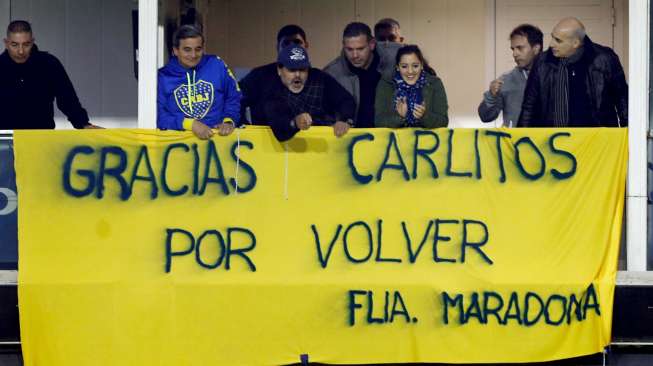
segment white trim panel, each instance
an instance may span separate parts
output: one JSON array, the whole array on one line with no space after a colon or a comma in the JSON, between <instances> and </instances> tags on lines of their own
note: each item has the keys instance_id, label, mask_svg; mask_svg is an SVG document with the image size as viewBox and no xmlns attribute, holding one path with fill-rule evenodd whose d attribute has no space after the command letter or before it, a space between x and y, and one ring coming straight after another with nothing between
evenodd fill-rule
<instances>
[{"instance_id":1,"label":"white trim panel","mask_svg":"<svg viewBox=\"0 0 653 366\"><path fill-rule=\"evenodd\" d=\"M138 86L138 127L151 129L156 128L157 68L158 54L157 56L158 42L158 0L138 0L138 26L139 30L138 39L138 73L139 77Z\"/></svg>"},{"instance_id":2,"label":"white trim panel","mask_svg":"<svg viewBox=\"0 0 653 366\"><path fill-rule=\"evenodd\" d=\"M647 129L649 117L648 95L649 73L649 0L629 1L629 72L632 77L629 78L629 109L628 113L629 129L628 133L629 141L629 152L627 198L627 270L632 271L646 271L647 255L647 207L646 203L647 189Z\"/></svg>"}]
</instances>

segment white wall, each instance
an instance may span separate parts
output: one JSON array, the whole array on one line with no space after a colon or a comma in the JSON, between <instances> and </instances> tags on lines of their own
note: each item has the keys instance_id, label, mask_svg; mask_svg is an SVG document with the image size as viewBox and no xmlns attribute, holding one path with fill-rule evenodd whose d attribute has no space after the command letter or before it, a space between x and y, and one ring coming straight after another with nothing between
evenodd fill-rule
<instances>
[{"instance_id":1,"label":"white wall","mask_svg":"<svg viewBox=\"0 0 653 366\"><path fill-rule=\"evenodd\" d=\"M52 53L63 63L74 85L81 103L88 112L92 122L106 127L137 127L137 83L133 70L133 52L131 14L136 2L132 0L0 0L0 26L4 34L9 18L4 16L3 9L5 4L10 3L11 20L20 19L27 20L32 24L34 36L39 49ZM57 128L73 128L63 115L57 111Z\"/></svg>"},{"instance_id":2,"label":"white wall","mask_svg":"<svg viewBox=\"0 0 653 366\"><path fill-rule=\"evenodd\" d=\"M11 1L9 0L0 0L0 24L4 25L2 29L4 30L5 29L7 24L9 23L11 14L11 8L10 10Z\"/></svg>"}]
</instances>

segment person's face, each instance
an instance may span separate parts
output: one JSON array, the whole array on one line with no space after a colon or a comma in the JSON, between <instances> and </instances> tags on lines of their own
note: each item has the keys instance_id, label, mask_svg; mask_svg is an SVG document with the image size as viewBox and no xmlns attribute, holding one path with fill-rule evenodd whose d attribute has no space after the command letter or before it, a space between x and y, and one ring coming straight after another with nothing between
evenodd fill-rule
<instances>
[{"instance_id":1,"label":"person's face","mask_svg":"<svg viewBox=\"0 0 653 366\"><path fill-rule=\"evenodd\" d=\"M31 53L32 48L34 43L32 42L34 41L31 33L25 32L19 32L17 33L10 33L7 38L4 39L5 45L9 55L12 60L17 63L25 63L28 59Z\"/></svg>"},{"instance_id":2,"label":"person's face","mask_svg":"<svg viewBox=\"0 0 653 366\"><path fill-rule=\"evenodd\" d=\"M173 48L173 53L178 59L181 65L186 68L192 68L198 65L202 57L204 52L203 43L203 39L200 37L195 37L191 38L187 38L180 40L179 48Z\"/></svg>"},{"instance_id":3,"label":"person's face","mask_svg":"<svg viewBox=\"0 0 653 366\"><path fill-rule=\"evenodd\" d=\"M289 69L285 67L280 67L282 68L277 68L279 76L283 85L287 87L291 92L296 93L300 93L304 89L305 83L307 79L309 70L307 69Z\"/></svg>"},{"instance_id":4,"label":"person's face","mask_svg":"<svg viewBox=\"0 0 653 366\"><path fill-rule=\"evenodd\" d=\"M404 38L405 37L401 36L400 28L398 26L394 25L392 27L392 33L395 39L394 42L404 43Z\"/></svg>"},{"instance_id":5,"label":"person's face","mask_svg":"<svg viewBox=\"0 0 653 366\"><path fill-rule=\"evenodd\" d=\"M299 45L306 49L308 48L308 42L302 38L302 36L298 34L297 34L289 36L283 37L280 41L278 45L278 52L287 47L294 44L295 45Z\"/></svg>"},{"instance_id":6,"label":"person's face","mask_svg":"<svg viewBox=\"0 0 653 366\"><path fill-rule=\"evenodd\" d=\"M572 30L568 29L561 28L557 26L552 32L552 37L550 47L555 57L563 58L572 56L577 50L580 46L581 42L574 34Z\"/></svg>"},{"instance_id":7,"label":"person's face","mask_svg":"<svg viewBox=\"0 0 653 366\"><path fill-rule=\"evenodd\" d=\"M400 75L405 82L410 85L414 85L417 81L423 69L423 66L416 54L412 53L413 54L408 54L402 55L397 66L397 70L399 71Z\"/></svg>"},{"instance_id":8,"label":"person's face","mask_svg":"<svg viewBox=\"0 0 653 366\"><path fill-rule=\"evenodd\" d=\"M514 60L518 67L529 69L530 68L535 57L539 54L540 50L540 45L536 45L532 47L529 43L527 37L519 35L516 35L511 38L510 43L510 47L512 51L512 55Z\"/></svg>"},{"instance_id":9,"label":"person's face","mask_svg":"<svg viewBox=\"0 0 653 366\"><path fill-rule=\"evenodd\" d=\"M367 68L372 60L375 43L374 39L368 40L367 35L360 35L360 36L345 38L343 40L343 49L347 59L354 67L361 68Z\"/></svg>"}]
</instances>

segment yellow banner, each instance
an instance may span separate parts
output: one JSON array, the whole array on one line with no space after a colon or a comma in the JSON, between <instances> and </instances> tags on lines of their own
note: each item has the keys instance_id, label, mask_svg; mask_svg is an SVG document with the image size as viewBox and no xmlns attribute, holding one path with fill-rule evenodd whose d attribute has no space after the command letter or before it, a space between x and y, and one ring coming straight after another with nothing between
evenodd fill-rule
<instances>
[{"instance_id":1,"label":"yellow banner","mask_svg":"<svg viewBox=\"0 0 653 366\"><path fill-rule=\"evenodd\" d=\"M545 361L600 352L610 341L613 297L622 219L627 155L627 129L521 129L353 130L338 140L330 128L312 128L286 143L278 143L267 128L249 128L203 142L186 133L134 130L76 131L15 131L15 149L19 206L19 298L21 333L25 365L280 365L306 360L324 363L396 363L400 362L491 363Z\"/></svg>"}]
</instances>

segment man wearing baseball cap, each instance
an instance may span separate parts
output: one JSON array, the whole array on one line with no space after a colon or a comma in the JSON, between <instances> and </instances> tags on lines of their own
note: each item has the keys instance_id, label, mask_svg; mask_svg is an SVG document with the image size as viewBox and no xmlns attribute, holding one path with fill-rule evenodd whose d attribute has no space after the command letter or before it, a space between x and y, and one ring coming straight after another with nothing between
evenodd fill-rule
<instances>
[{"instance_id":1,"label":"man wearing baseball cap","mask_svg":"<svg viewBox=\"0 0 653 366\"><path fill-rule=\"evenodd\" d=\"M334 135L341 138L353 124L353 119L355 111L355 103L353 97L332 77L318 69L311 67L308 54L305 48L298 45L291 45L282 49L278 54L277 65L278 81L270 91L264 108L266 120L269 122L275 136L280 141L285 141L291 138L301 130L308 130L312 125L323 126L333 126Z\"/></svg>"},{"instance_id":2,"label":"man wearing baseball cap","mask_svg":"<svg viewBox=\"0 0 653 366\"><path fill-rule=\"evenodd\" d=\"M269 123L265 118L264 111L265 97L269 95L269 89L274 86L278 78L277 71L277 63L275 58L274 62L261 66L255 68L239 81L242 92L241 107L241 122L257 125L268 125ZM306 49L310 48L306 33L300 26L293 24L289 24L284 26L278 31L276 40L275 49L278 54L281 50L290 45L300 45ZM249 108L249 114L246 112Z\"/></svg>"}]
</instances>

